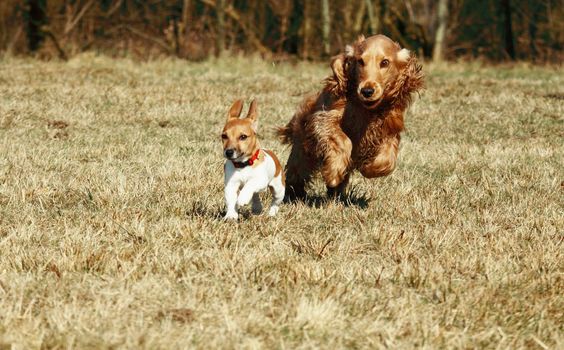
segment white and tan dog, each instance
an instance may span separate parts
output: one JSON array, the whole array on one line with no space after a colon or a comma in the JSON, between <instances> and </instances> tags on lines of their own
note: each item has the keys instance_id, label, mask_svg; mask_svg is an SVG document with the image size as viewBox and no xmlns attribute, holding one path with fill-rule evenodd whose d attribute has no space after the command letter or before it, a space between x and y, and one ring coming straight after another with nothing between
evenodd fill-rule
<instances>
[{"instance_id":1,"label":"white and tan dog","mask_svg":"<svg viewBox=\"0 0 564 350\"><path fill-rule=\"evenodd\" d=\"M252 101L246 118L239 119L244 103L240 100L236 100L229 111L226 123L221 136L223 142L224 156L227 160L224 165L225 173L225 196L227 211L224 219L238 219L238 207L249 204L252 199L252 210L255 215L263 211L258 193L269 187L273 197L269 212L270 217L276 215L285 193L285 178L280 162L272 151L261 149L257 137L257 106L256 101Z\"/></svg>"}]
</instances>

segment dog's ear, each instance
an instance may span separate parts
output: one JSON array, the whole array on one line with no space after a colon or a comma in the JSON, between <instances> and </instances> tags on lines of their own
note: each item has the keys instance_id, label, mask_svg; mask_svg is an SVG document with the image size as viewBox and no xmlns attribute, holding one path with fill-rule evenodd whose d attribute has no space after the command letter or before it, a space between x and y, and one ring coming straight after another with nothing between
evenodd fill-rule
<instances>
[{"instance_id":1,"label":"dog's ear","mask_svg":"<svg viewBox=\"0 0 564 350\"><path fill-rule=\"evenodd\" d=\"M362 35L359 35L354 43L350 45L347 45L345 49L345 54L347 58L351 58L355 56L356 51L359 49L362 51L361 47L363 47L363 42L366 40L364 35L360 34Z\"/></svg>"},{"instance_id":2,"label":"dog's ear","mask_svg":"<svg viewBox=\"0 0 564 350\"><path fill-rule=\"evenodd\" d=\"M398 61L404 64L405 64L410 60L411 56L411 52L407 49L403 48L404 49L399 50L396 55Z\"/></svg>"},{"instance_id":3,"label":"dog's ear","mask_svg":"<svg viewBox=\"0 0 564 350\"><path fill-rule=\"evenodd\" d=\"M333 77L337 85L338 90L343 92L346 87L347 78L346 80L347 63L347 58L344 54L340 54L332 58L331 67L333 73Z\"/></svg>"},{"instance_id":4,"label":"dog's ear","mask_svg":"<svg viewBox=\"0 0 564 350\"><path fill-rule=\"evenodd\" d=\"M412 101L413 93L418 92L424 88L424 76L421 65L418 61L415 55L406 49L402 49L397 52L397 60L399 64L400 73L394 84L390 89L388 93L395 101L395 103L403 108L407 107Z\"/></svg>"},{"instance_id":5,"label":"dog's ear","mask_svg":"<svg viewBox=\"0 0 564 350\"><path fill-rule=\"evenodd\" d=\"M257 104L256 100L252 100L248 113L246 118L251 120L253 129L256 133L258 126L258 117Z\"/></svg>"},{"instance_id":6,"label":"dog's ear","mask_svg":"<svg viewBox=\"0 0 564 350\"><path fill-rule=\"evenodd\" d=\"M401 49L407 51L408 57L405 64L406 65L401 74L407 78L404 85L403 89L408 92L411 93L420 91L424 86L424 74L422 70L422 65L418 62L417 58L406 49Z\"/></svg>"},{"instance_id":7,"label":"dog's ear","mask_svg":"<svg viewBox=\"0 0 564 350\"><path fill-rule=\"evenodd\" d=\"M242 111L243 105L243 101L240 99L239 99L235 101L231 107L228 113L227 121L234 119L238 119Z\"/></svg>"},{"instance_id":8,"label":"dog's ear","mask_svg":"<svg viewBox=\"0 0 564 350\"><path fill-rule=\"evenodd\" d=\"M346 45L345 50L345 54L344 52L345 58L350 58L354 57L355 53L355 48L351 45Z\"/></svg>"}]
</instances>

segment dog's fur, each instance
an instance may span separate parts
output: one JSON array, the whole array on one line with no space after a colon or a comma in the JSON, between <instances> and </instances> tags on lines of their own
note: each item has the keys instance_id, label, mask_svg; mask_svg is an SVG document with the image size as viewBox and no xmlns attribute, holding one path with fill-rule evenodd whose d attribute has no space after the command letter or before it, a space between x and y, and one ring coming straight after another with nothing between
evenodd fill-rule
<instances>
[{"instance_id":1,"label":"dog's fur","mask_svg":"<svg viewBox=\"0 0 564 350\"><path fill-rule=\"evenodd\" d=\"M258 115L256 101L252 101L247 117L243 119L239 119L244 103L240 100L236 100L230 109L222 134L224 155L227 160L224 165L225 175L225 197L227 208L225 219L238 219L238 207L246 205L252 200L252 212L258 214L263 210L258 193L269 187L273 196L272 203L268 214L273 217L278 212L279 206L284 197L285 189L285 182L284 173L278 159L272 151L261 149L257 136L257 121ZM250 158L254 161L249 163ZM254 155L258 155L255 160Z\"/></svg>"},{"instance_id":2,"label":"dog's fur","mask_svg":"<svg viewBox=\"0 0 564 350\"><path fill-rule=\"evenodd\" d=\"M314 173L320 170L330 195L343 193L353 170L358 169L364 177L371 178L388 175L395 169L401 132L404 127L403 115L412 100L412 94L423 88L423 78L422 67L411 53L382 34L367 38L361 37L351 46L347 46L344 53L333 58L331 65L333 75L325 79L322 91L306 99L288 124L278 130L283 142L293 144L286 168L288 194L290 198L302 198L306 195L305 188ZM360 90L373 89L373 95L366 98Z\"/></svg>"}]
</instances>

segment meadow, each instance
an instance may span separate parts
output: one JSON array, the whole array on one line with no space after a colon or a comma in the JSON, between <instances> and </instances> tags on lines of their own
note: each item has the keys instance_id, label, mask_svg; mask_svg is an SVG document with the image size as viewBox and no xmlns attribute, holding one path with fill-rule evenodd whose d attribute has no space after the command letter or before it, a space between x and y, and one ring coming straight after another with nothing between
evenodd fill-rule
<instances>
[{"instance_id":1,"label":"meadow","mask_svg":"<svg viewBox=\"0 0 564 350\"><path fill-rule=\"evenodd\" d=\"M427 87L408 112L397 170L390 176L370 181L354 174L349 197L343 201L325 201L323 184L318 180L311 188L312 199L305 203L283 204L277 217L253 216L247 207L238 223L224 222L223 175L220 135L229 106L237 98L258 99L261 145L274 150L284 163L290 150L275 138L274 128L287 122L306 93L316 90L329 71L328 63L273 63L250 57L234 57L195 63L172 59L144 62L82 54L66 62L43 62L30 59L0 58L0 349L94 348L98 349L249 348L429 348L564 349L564 77L561 67L518 64L490 66L480 63L424 64Z\"/></svg>"}]
</instances>

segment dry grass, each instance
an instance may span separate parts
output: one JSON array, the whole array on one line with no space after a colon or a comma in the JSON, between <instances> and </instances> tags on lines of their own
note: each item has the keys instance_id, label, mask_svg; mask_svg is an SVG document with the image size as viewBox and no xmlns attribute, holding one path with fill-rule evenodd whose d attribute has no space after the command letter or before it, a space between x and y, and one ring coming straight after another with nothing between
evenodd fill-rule
<instances>
[{"instance_id":1,"label":"dry grass","mask_svg":"<svg viewBox=\"0 0 564 350\"><path fill-rule=\"evenodd\" d=\"M315 89L328 70L323 64L275 65L243 58L196 64L173 60L145 64L84 55L63 64L14 59L0 59L0 348L175 348L179 347L266 348L564 348L564 301L563 210L564 162L564 79L560 69L522 66L490 67L457 64L426 67L429 87L410 111L398 169L390 177L369 181L355 175L350 201L284 205L275 219L251 216L248 209L238 225L218 220L224 208L220 132L228 106L237 97L260 100L262 144L273 149L285 160L288 153L273 137L272 128L288 120L305 92ZM313 189L321 197L324 188L318 181Z\"/></svg>"}]
</instances>

